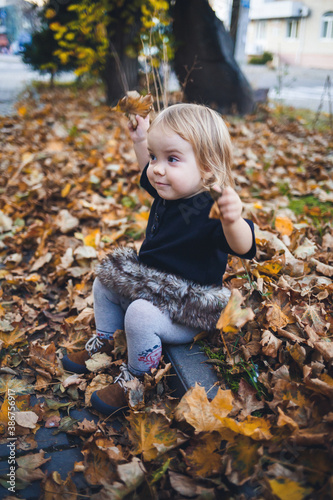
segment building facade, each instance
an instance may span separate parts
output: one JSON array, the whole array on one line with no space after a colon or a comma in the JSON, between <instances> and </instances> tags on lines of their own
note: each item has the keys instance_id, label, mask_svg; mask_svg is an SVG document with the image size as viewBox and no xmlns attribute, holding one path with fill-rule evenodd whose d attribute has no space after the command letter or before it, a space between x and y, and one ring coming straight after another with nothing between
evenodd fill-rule
<instances>
[{"instance_id":1,"label":"building facade","mask_svg":"<svg viewBox=\"0 0 333 500\"><path fill-rule=\"evenodd\" d=\"M275 59L288 64L314 68L333 69L333 0L305 0L301 2L285 0L251 0L246 45L246 52L248 56L261 54L265 51L271 52Z\"/></svg>"}]
</instances>

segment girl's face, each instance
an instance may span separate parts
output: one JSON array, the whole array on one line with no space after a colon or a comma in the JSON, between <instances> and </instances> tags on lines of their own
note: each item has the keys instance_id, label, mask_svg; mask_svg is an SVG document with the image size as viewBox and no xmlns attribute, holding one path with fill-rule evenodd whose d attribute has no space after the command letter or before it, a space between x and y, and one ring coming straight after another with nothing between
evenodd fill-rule
<instances>
[{"instance_id":1,"label":"girl's face","mask_svg":"<svg viewBox=\"0 0 333 500\"><path fill-rule=\"evenodd\" d=\"M203 191L202 180L198 164L191 144L172 131L158 125L151 130L148 134L148 148L150 156L150 162L147 171L148 179L161 197L167 200L174 200L182 198L188 198L197 194Z\"/></svg>"}]
</instances>

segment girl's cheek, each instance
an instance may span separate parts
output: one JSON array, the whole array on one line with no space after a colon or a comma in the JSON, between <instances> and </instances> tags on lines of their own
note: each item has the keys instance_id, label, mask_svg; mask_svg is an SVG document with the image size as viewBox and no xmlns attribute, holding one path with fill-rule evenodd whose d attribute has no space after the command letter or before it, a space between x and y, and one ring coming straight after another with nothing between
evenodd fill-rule
<instances>
[{"instance_id":1,"label":"girl's cheek","mask_svg":"<svg viewBox=\"0 0 333 500\"><path fill-rule=\"evenodd\" d=\"M152 170L150 165L149 164L147 171L147 175L148 179L152 184Z\"/></svg>"}]
</instances>

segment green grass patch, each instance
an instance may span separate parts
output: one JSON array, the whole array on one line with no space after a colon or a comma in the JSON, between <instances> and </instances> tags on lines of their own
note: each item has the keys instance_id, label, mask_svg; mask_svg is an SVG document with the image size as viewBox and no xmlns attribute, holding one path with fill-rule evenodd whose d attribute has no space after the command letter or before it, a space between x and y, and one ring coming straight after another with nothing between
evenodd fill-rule
<instances>
[{"instance_id":1,"label":"green grass patch","mask_svg":"<svg viewBox=\"0 0 333 500\"><path fill-rule=\"evenodd\" d=\"M322 202L312 195L307 195L307 196L296 198L291 199L288 206L296 215L300 215L304 214L308 215L313 218L318 218L316 217L325 218L332 218L333 214L333 203L329 202Z\"/></svg>"},{"instance_id":2,"label":"green grass patch","mask_svg":"<svg viewBox=\"0 0 333 500\"><path fill-rule=\"evenodd\" d=\"M212 351L208 345L201 343L202 348L208 358L215 361L215 364L222 375L226 384L232 391L236 393L238 392L241 379L243 379L251 385L257 392L259 399L263 396L264 398L269 400L270 398L264 385L258 381L259 372L258 365L254 364L252 360L247 362L243 360L240 362L232 366L226 362L226 357L222 350L215 352Z\"/></svg>"}]
</instances>

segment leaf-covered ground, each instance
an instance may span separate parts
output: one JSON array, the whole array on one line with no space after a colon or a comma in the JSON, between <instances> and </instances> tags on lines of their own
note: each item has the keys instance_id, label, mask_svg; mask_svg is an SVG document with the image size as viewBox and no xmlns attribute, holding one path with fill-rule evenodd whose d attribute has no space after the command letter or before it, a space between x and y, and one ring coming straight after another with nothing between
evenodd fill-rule
<instances>
[{"instance_id":1,"label":"leaf-covered ground","mask_svg":"<svg viewBox=\"0 0 333 500\"><path fill-rule=\"evenodd\" d=\"M167 391L168 366L163 365L130 391L132 410L122 420L122 433L112 430L112 419L77 422L70 417L70 408L88 406L92 391L110 382L125 353L124 335L119 330L113 359L95 359L89 376L69 376L58 361L65 349L80 349L94 330L91 290L95 263L117 243L141 247L151 200L138 186L139 174L124 118L101 104L99 92L59 89L32 94L20 104L16 118L0 117L1 204L0 209L1 300L0 314L1 384L0 434L5 444L12 428L8 416L15 391L17 447L32 454L17 460L17 481L21 488L33 481L40 481L46 498L80 498L70 477L65 482L56 474L48 475L39 468L49 459L36 449L35 432L43 426L82 436L82 461L74 469L83 473L91 489L80 493L96 499L147 498L243 499L242 484L251 485L251 498L325 500L333 497L332 461L333 257L333 158L329 131L313 132L297 113L292 120L265 109L245 119L227 118L235 149L235 179L245 207L244 214L256 222L257 258L248 263L231 257L224 283L234 290L231 301L221 317L215 338L198 339L218 372L221 383L217 396L211 402L199 384L178 401ZM67 405L69 416L61 417L58 409ZM33 394L41 398L34 406L29 402ZM0 480L6 488L6 477Z\"/></svg>"}]
</instances>

